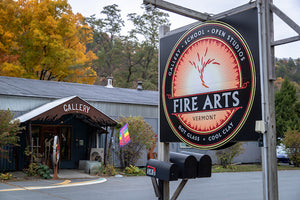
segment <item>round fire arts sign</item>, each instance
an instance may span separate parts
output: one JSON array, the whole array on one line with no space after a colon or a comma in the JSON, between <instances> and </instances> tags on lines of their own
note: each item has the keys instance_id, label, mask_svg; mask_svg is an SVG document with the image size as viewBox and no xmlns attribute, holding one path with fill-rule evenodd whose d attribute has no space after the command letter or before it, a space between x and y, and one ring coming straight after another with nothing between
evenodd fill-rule
<instances>
[{"instance_id":1,"label":"round fire arts sign","mask_svg":"<svg viewBox=\"0 0 300 200\"><path fill-rule=\"evenodd\" d=\"M253 104L256 83L254 62L249 47L239 32L229 25L222 22L208 22L194 27L189 30L181 37L172 50L164 70L162 85L162 101L165 115L170 127L179 139L185 143L191 146L202 149L214 149L222 146L231 140L240 130L247 119Z\"/></svg>"}]
</instances>

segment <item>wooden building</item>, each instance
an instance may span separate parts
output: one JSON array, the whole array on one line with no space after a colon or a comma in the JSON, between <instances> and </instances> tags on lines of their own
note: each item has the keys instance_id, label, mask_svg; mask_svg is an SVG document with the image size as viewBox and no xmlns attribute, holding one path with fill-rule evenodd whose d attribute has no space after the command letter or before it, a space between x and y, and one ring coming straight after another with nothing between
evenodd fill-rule
<instances>
[{"instance_id":1,"label":"wooden building","mask_svg":"<svg viewBox=\"0 0 300 200\"><path fill-rule=\"evenodd\" d=\"M80 160L90 160L92 151L99 149L105 154L107 148L107 143L114 126L118 123L114 120L121 116L142 116L152 127L157 134L158 118L158 92L142 90L141 85L136 89L114 88L112 85L102 86L73 83L46 81L0 76L0 110L9 110L15 113L15 119L20 120L22 126L27 127L21 136L20 146L9 149L10 153L11 163L0 159L0 168L3 170L21 170L29 163L32 158L24 155L26 147L34 151L37 159L41 162L51 165L51 156L52 148L51 144L54 135L58 135L60 140L61 159L60 168L78 168ZM105 155L101 155L104 159ZM146 161L145 155L144 162Z\"/></svg>"}]
</instances>

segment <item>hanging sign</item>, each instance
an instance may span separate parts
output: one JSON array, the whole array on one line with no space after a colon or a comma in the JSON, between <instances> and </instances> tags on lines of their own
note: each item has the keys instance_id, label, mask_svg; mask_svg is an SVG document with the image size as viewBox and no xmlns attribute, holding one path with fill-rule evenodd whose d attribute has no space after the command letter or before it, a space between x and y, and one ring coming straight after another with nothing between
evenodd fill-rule
<instances>
[{"instance_id":1,"label":"hanging sign","mask_svg":"<svg viewBox=\"0 0 300 200\"><path fill-rule=\"evenodd\" d=\"M165 66L161 81L161 100L164 116L170 128L177 137L183 142L193 147L204 149L213 149L221 147L237 135L247 120L253 104L254 100L256 85L255 67L252 55L247 43L240 33L231 26L223 22L215 21L200 24L190 29L183 34L177 42L170 54Z\"/></svg>"}]
</instances>

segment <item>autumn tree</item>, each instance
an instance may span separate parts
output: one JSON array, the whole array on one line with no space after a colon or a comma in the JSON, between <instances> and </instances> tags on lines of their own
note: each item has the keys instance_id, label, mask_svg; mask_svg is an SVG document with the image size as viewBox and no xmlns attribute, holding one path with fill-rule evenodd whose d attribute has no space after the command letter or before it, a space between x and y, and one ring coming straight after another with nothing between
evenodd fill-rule
<instances>
[{"instance_id":1,"label":"autumn tree","mask_svg":"<svg viewBox=\"0 0 300 200\"><path fill-rule=\"evenodd\" d=\"M17 41L18 36L20 33L19 27L20 21L17 17L13 17L19 15L17 8L17 3L12 0L3 0L0 4L0 11L1 15L0 16L0 75L14 76L18 77L23 75L25 71L18 61L18 57L17 52L19 48Z\"/></svg>"},{"instance_id":2,"label":"autumn tree","mask_svg":"<svg viewBox=\"0 0 300 200\"><path fill-rule=\"evenodd\" d=\"M13 119L13 113L11 113L8 109L7 111L1 110L0 111L0 158L4 158L9 160L9 152L4 148L8 145L13 146L18 144L19 138L17 135L19 134L22 129L20 126L20 125L19 121L12 121Z\"/></svg>"},{"instance_id":3,"label":"autumn tree","mask_svg":"<svg viewBox=\"0 0 300 200\"><path fill-rule=\"evenodd\" d=\"M2 28L1 43L6 45L1 49L0 70L4 75L12 75L16 74L23 77L44 80L68 81L68 77L73 81L93 83L96 77L96 73L91 68L91 61L96 58L95 53L86 51L86 44L92 42L92 32L89 26L85 23L82 15L73 13L70 6L66 0L46 0L42 1L36 0L20 0L16 1L6 0L2 0L1 9L7 12L1 13L0 20L0 26L6 29ZM80 75L79 76L70 78L72 73ZM10 71L7 70L7 66L11 67Z\"/></svg>"},{"instance_id":4,"label":"autumn tree","mask_svg":"<svg viewBox=\"0 0 300 200\"><path fill-rule=\"evenodd\" d=\"M136 116L138 117L122 117L118 120L121 126L119 127L123 127L127 122L128 126L128 131L130 136L131 142L119 148L119 156L121 167L125 168L126 167L130 165L135 165L135 164L141 156L141 155L143 151L148 149L154 144L155 140L155 134L151 126L146 122L144 120L141 116Z\"/></svg>"}]
</instances>

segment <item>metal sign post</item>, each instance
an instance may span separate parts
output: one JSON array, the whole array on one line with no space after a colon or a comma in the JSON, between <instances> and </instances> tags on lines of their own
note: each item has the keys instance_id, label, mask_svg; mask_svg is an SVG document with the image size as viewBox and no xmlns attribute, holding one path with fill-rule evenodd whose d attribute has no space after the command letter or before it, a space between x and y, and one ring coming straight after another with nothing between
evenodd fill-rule
<instances>
[{"instance_id":1,"label":"metal sign post","mask_svg":"<svg viewBox=\"0 0 300 200\"><path fill-rule=\"evenodd\" d=\"M158 139L158 160L169 162L169 143L160 142ZM170 195L169 186L169 181L160 181L159 186L161 190L161 194L159 198L161 200L169 200ZM170 31L170 27L168 26L161 26L159 30L159 36L160 38L164 36L168 32ZM160 131L160 125L158 125L158 133L161 134ZM160 123L160 120L157 121ZM160 65L160 63L158 65L159 67ZM160 80L160 76L159 74L159 78ZM159 62L161 61L160 60L159 58ZM158 118L160 118L159 115ZM160 57L160 52L159 55Z\"/></svg>"}]
</instances>

